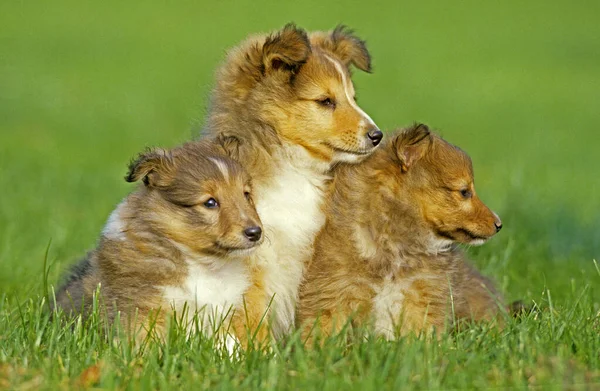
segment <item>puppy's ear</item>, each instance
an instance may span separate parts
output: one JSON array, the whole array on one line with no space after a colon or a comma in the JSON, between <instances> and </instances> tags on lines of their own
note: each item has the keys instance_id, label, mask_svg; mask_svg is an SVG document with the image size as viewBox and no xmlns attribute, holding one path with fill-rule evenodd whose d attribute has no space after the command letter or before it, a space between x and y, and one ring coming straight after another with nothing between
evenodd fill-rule
<instances>
[{"instance_id":1,"label":"puppy's ear","mask_svg":"<svg viewBox=\"0 0 600 391\"><path fill-rule=\"evenodd\" d=\"M158 148L154 149L150 149L145 152L140 154L137 158L131 161L128 173L124 179L128 182L135 182L142 179L144 184L148 187L162 187L167 186L171 183L174 170L174 161L171 152Z\"/></svg>"},{"instance_id":2,"label":"puppy's ear","mask_svg":"<svg viewBox=\"0 0 600 391\"><path fill-rule=\"evenodd\" d=\"M262 51L263 65L265 72L282 69L294 72L306 61L311 52L311 46L306 31L297 27L293 23L289 23L281 30L268 36L263 44Z\"/></svg>"},{"instance_id":3,"label":"puppy's ear","mask_svg":"<svg viewBox=\"0 0 600 391\"><path fill-rule=\"evenodd\" d=\"M219 145L225 154L235 160L240 160L240 149L241 143L240 139L234 136L225 135L221 134L216 138L217 145Z\"/></svg>"},{"instance_id":4,"label":"puppy's ear","mask_svg":"<svg viewBox=\"0 0 600 391\"><path fill-rule=\"evenodd\" d=\"M310 37L315 44L332 53L339 58L342 63L348 67L352 65L363 71L370 73L372 70L371 61L371 57L365 42L356 36L352 30L343 25L338 25L331 33L315 33Z\"/></svg>"},{"instance_id":5,"label":"puppy's ear","mask_svg":"<svg viewBox=\"0 0 600 391\"><path fill-rule=\"evenodd\" d=\"M431 133L428 127L423 124L416 124L402 132L393 140L393 145L397 156L400 161L400 165L402 172L407 172L408 170L414 163L425 155L431 143Z\"/></svg>"}]
</instances>

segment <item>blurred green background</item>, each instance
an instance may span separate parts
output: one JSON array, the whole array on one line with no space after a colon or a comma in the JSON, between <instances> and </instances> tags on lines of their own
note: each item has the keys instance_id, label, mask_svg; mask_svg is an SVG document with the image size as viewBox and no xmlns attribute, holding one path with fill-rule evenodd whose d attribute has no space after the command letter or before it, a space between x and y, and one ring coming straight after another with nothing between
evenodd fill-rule
<instances>
[{"instance_id":1,"label":"blurred green background","mask_svg":"<svg viewBox=\"0 0 600 391\"><path fill-rule=\"evenodd\" d=\"M354 74L360 104L384 130L418 121L426 122L473 156L478 190L484 201L502 216L505 228L493 241L470 252L477 265L499 282L509 298L538 299L546 287L557 301L576 286L600 284L592 259L600 259L600 131L600 1L513 1L331 2L307 0L298 2L213 1L209 2L39 1L1 1L0 14L0 293L26 297L40 293L44 252L52 239L50 283L56 283L65 267L92 248L110 211L133 188L122 180L128 159L148 145L173 146L192 137L201 129L214 71L228 49L252 33L274 30L291 21L309 30L330 29L340 22L351 27L368 42L374 61L374 74Z\"/></svg>"}]
</instances>

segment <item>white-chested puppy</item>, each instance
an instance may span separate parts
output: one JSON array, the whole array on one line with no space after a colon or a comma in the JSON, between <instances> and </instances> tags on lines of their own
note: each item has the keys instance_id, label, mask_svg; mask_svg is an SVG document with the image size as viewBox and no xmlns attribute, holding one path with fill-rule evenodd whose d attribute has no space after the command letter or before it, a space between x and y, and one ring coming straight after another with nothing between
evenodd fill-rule
<instances>
[{"instance_id":1,"label":"white-chested puppy","mask_svg":"<svg viewBox=\"0 0 600 391\"><path fill-rule=\"evenodd\" d=\"M130 182L143 181L143 185L124 200L111 215L102 233L97 247L74 269L71 277L57 295L57 304L65 310L87 313L92 305L93 295L99 285L107 321L113 321L119 311L123 325L145 331L152 323L159 332L164 330L165 321L172 310L183 312L186 306L189 317L202 310L201 322L206 333L213 333L219 325L213 321L232 323L231 336L244 341L247 327L253 329L258 326L265 309L254 304L254 297L263 297L262 282L248 262L249 255L262 243L262 225L253 203L251 179L241 165L223 154L222 150L206 142L195 142L170 150L156 149L140 155L138 159L132 162L126 180Z\"/></svg>"},{"instance_id":2,"label":"white-chested puppy","mask_svg":"<svg viewBox=\"0 0 600 391\"><path fill-rule=\"evenodd\" d=\"M341 26L329 32L309 33L293 25L288 25L273 34L254 36L230 51L228 58L218 70L207 121L206 133L218 140L249 172L254 181L256 206L263 222L268 240L253 256L253 260L263 273L265 288L264 307L273 298L270 318L274 334L279 338L293 329L298 289L303 273L303 265L312 255L314 238L324 223L323 205L332 167L339 162L358 163L374 151L383 136L371 118L357 105L350 70L352 66L368 73L371 69L370 56L364 42L347 29Z\"/></svg>"}]
</instances>

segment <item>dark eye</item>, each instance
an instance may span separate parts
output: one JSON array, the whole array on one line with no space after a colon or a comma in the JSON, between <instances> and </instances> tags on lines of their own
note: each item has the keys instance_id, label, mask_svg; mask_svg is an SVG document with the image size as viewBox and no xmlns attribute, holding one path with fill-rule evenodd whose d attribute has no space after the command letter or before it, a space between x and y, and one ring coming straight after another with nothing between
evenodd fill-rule
<instances>
[{"instance_id":1,"label":"dark eye","mask_svg":"<svg viewBox=\"0 0 600 391\"><path fill-rule=\"evenodd\" d=\"M467 199L472 197L472 192L468 189L461 189L459 192L463 198Z\"/></svg>"},{"instance_id":2,"label":"dark eye","mask_svg":"<svg viewBox=\"0 0 600 391\"><path fill-rule=\"evenodd\" d=\"M330 107L334 108L335 106L335 102L330 98L326 98L315 101L320 105L326 107Z\"/></svg>"},{"instance_id":3,"label":"dark eye","mask_svg":"<svg viewBox=\"0 0 600 391\"><path fill-rule=\"evenodd\" d=\"M246 191L245 190L244 195L247 200L250 200L251 196L250 192Z\"/></svg>"},{"instance_id":4,"label":"dark eye","mask_svg":"<svg viewBox=\"0 0 600 391\"><path fill-rule=\"evenodd\" d=\"M204 202L204 206L207 208L212 209L216 208L219 206L218 201L213 198L211 198Z\"/></svg>"}]
</instances>

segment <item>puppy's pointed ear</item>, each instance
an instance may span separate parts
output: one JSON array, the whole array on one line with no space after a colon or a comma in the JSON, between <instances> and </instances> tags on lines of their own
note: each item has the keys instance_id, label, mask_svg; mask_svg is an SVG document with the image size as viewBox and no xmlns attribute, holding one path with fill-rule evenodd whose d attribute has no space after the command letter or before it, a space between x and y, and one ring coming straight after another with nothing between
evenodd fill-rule
<instances>
[{"instance_id":1,"label":"puppy's pointed ear","mask_svg":"<svg viewBox=\"0 0 600 391\"><path fill-rule=\"evenodd\" d=\"M144 184L148 187L161 187L168 186L171 182L173 178L174 166L174 162L172 154L164 149L157 148L155 149L150 149L140 155L130 163L128 173L124 179L128 182L135 182L142 179Z\"/></svg>"},{"instance_id":2,"label":"puppy's pointed ear","mask_svg":"<svg viewBox=\"0 0 600 391\"><path fill-rule=\"evenodd\" d=\"M311 40L317 45L330 52L340 59L341 62L348 67L352 65L363 71L370 73L372 70L371 61L371 57L366 45L365 41L357 37L352 30L343 25L338 25L331 33L315 33L311 36Z\"/></svg>"},{"instance_id":3,"label":"puppy's pointed ear","mask_svg":"<svg viewBox=\"0 0 600 391\"><path fill-rule=\"evenodd\" d=\"M400 165L402 172L407 172L410 167L427 153L432 140L429 128L423 124L416 124L411 127L401 132L393 141L393 145L397 156L400 162Z\"/></svg>"},{"instance_id":4,"label":"puppy's pointed ear","mask_svg":"<svg viewBox=\"0 0 600 391\"><path fill-rule=\"evenodd\" d=\"M262 47L263 65L265 72L282 69L294 72L306 61L311 52L311 46L306 31L291 23L286 25L283 29L267 37Z\"/></svg>"},{"instance_id":5,"label":"puppy's pointed ear","mask_svg":"<svg viewBox=\"0 0 600 391\"><path fill-rule=\"evenodd\" d=\"M240 139L234 136L224 135L226 134L221 134L216 138L216 142L221 148L224 153L235 160L240 160L240 151L241 143Z\"/></svg>"}]
</instances>

